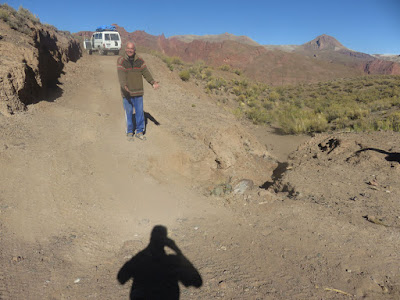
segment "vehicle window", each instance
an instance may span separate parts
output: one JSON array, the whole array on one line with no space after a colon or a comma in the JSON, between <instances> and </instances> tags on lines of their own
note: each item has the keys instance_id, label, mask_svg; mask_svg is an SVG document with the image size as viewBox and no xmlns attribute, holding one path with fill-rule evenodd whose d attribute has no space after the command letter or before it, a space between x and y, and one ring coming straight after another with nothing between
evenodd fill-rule
<instances>
[{"instance_id":1,"label":"vehicle window","mask_svg":"<svg viewBox=\"0 0 400 300\"><path fill-rule=\"evenodd\" d=\"M111 40L114 41L119 41L119 35L117 34L110 34L111 36Z\"/></svg>"},{"instance_id":2,"label":"vehicle window","mask_svg":"<svg viewBox=\"0 0 400 300\"><path fill-rule=\"evenodd\" d=\"M110 40L110 34L105 33L105 40L108 41Z\"/></svg>"},{"instance_id":3,"label":"vehicle window","mask_svg":"<svg viewBox=\"0 0 400 300\"><path fill-rule=\"evenodd\" d=\"M102 33L99 33L99 39L102 39Z\"/></svg>"}]
</instances>

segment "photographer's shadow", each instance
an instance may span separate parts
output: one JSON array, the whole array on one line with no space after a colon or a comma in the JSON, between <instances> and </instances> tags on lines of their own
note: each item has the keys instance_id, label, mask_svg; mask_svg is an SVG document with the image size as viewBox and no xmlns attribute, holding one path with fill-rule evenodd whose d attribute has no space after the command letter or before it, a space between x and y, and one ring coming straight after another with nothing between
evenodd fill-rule
<instances>
[{"instance_id":1,"label":"photographer's shadow","mask_svg":"<svg viewBox=\"0 0 400 300\"><path fill-rule=\"evenodd\" d=\"M176 246L175 242L167 237L167 228L158 224L152 231L149 245L122 266L118 273L117 278L121 284L125 284L129 279L133 279L130 295L130 300L149 299L179 299L180 293L178 282L180 282L186 287L193 286L199 288L202 284L202 279L199 273L187 258L182 253L180 249ZM164 247L168 247L173 250L176 254L166 254Z\"/></svg>"}]
</instances>

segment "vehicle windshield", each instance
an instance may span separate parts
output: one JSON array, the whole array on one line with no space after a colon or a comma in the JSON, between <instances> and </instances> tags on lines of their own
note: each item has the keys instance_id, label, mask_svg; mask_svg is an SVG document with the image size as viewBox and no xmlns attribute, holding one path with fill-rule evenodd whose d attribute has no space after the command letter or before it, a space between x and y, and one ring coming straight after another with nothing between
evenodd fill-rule
<instances>
[{"instance_id":1,"label":"vehicle windshield","mask_svg":"<svg viewBox=\"0 0 400 300\"><path fill-rule=\"evenodd\" d=\"M111 34L106 33L105 36L105 40L119 41L119 35L115 33L111 33Z\"/></svg>"}]
</instances>

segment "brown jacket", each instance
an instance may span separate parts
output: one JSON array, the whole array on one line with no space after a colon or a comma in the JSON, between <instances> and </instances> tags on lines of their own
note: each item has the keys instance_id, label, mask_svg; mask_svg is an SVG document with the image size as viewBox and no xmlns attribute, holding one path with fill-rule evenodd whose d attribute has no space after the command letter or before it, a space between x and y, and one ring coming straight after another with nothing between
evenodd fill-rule
<instances>
[{"instance_id":1,"label":"brown jacket","mask_svg":"<svg viewBox=\"0 0 400 300\"><path fill-rule=\"evenodd\" d=\"M136 96L143 96L144 92L143 87L143 76L152 86L155 82L143 59L136 54L130 59L126 54L118 58L117 65L118 75L119 81L121 88L121 93L123 97ZM127 86L130 92L127 92L124 87Z\"/></svg>"}]
</instances>

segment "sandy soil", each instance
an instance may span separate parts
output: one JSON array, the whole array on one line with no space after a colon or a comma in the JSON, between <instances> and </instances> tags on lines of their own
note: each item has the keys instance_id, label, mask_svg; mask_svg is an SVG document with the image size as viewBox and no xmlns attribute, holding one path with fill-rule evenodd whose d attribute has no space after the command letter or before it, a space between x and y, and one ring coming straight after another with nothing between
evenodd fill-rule
<instances>
[{"instance_id":1,"label":"sandy soil","mask_svg":"<svg viewBox=\"0 0 400 300\"><path fill-rule=\"evenodd\" d=\"M162 273L170 279L180 275L180 299L400 299L399 241L400 213L399 207L400 135L392 133L319 135L312 138L275 135L273 130L237 121L231 114L207 98L194 84L181 82L160 60L149 55L142 55L162 87L154 92L147 84L145 94L145 109L147 117L147 141L127 142L124 132L124 118L116 74L116 56L85 56L76 63L69 63L61 80L64 95L53 102L43 101L29 107L28 111L11 117L0 116L0 299L128 299L132 281L121 286L116 277L123 265L133 257L141 262L138 276L153 286ZM157 225L164 225L168 230L167 255L155 255L162 263L154 265L155 240L149 245L151 231ZM210 194L218 184L235 186L242 179L250 179L255 184L250 190L215 196ZM287 155L301 143L300 147L287 160ZM161 286L163 293L171 293L167 286ZM165 263L168 257L178 264ZM157 270L157 275L149 275L150 270Z\"/></svg>"}]
</instances>

